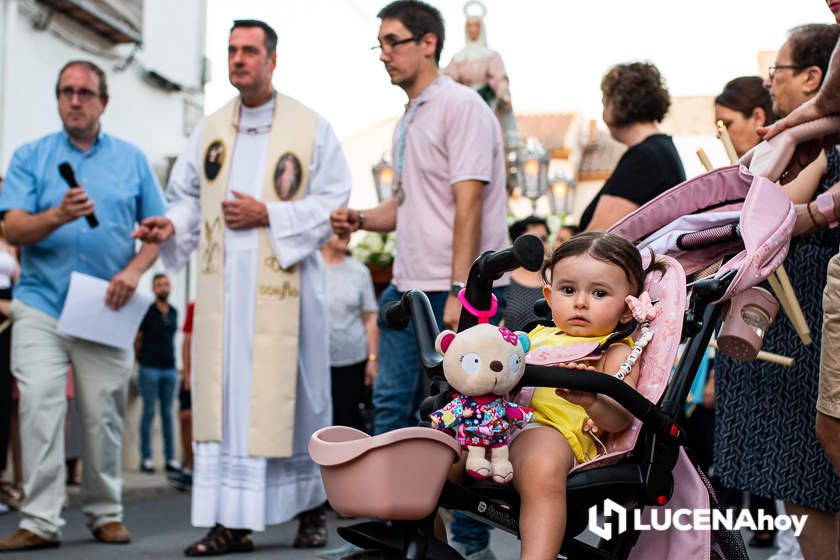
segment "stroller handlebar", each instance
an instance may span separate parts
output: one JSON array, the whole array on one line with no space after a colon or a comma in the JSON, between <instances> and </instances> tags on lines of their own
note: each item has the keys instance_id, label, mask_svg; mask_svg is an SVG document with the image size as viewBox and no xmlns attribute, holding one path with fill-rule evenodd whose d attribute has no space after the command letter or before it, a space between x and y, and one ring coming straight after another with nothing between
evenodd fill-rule
<instances>
[{"instance_id":1,"label":"stroller handlebar","mask_svg":"<svg viewBox=\"0 0 840 560\"><path fill-rule=\"evenodd\" d=\"M521 266L536 272L541 266L544 256L544 247L539 239L531 235L524 235L517 239L513 246L499 251L483 253L472 265L467 282L465 298L478 309L489 309L493 282L505 273ZM399 301L392 301L383 306L380 312L381 320L392 329L403 330L412 322L414 327L421 358L422 367L430 377L442 376L442 359L435 349L434 343L439 331L432 308L427 296L420 290L411 290L404 293ZM462 330L476 324L476 318L463 310L458 330Z\"/></svg>"},{"instance_id":2,"label":"stroller handlebar","mask_svg":"<svg viewBox=\"0 0 840 560\"><path fill-rule=\"evenodd\" d=\"M437 374L442 377L442 358L435 348L435 340L439 333L438 328L432 308L427 296L420 290L411 290L404 293L399 301L393 301L386 304L381 311L381 317L384 323L393 329L400 330L407 328L409 321L413 323L423 369L431 376Z\"/></svg>"},{"instance_id":3,"label":"stroller handlebar","mask_svg":"<svg viewBox=\"0 0 840 560\"><path fill-rule=\"evenodd\" d=\"M538 271L542 265L545 255L545 250L541 241L533 235L522 235L514 242L513 246L499 251L483 253L472 265L468 277L465 290L465 298L474 309L485 310L491 309L493 282L501 277L505 273L516 269L520 266L532 271ZM478 319L466 309L462 309L458 326L458 332L477 324Z\"/></svg>"},{"instance_id":4,"label":"stroller handlebar","mask_svg":"<svg viewBox=\"0 0 840 560\"><path fill-rule=\"evenodd\" d=\"M759 175L774 181L779 179L793 156L796 146L805 142L840 133L840 116L831 116L822 118L796 126L782 132L770 140L759 144L741 158L740 163L749 167L750 172L754 175Z\"/></svg>"},{"instance_id":5,"label":"stroller handlebar","mask_svg":"<svg viewBox=\"0 0 840 560\"><path fill-rule=\"evenodd\" d=\"M512 247L494 252L487 252L480 256L477 262L480 272L485 279L496 280L505 273L521 266L531 271L538 271L542 265L544 257L544 248L542 242L536 237L532 235L521 235L514 243Z\"/></svg>"},{"instance_id":6,"label":"stroller handlebar","mask_svg":"<svg viewBox=\"0 0 840 560\"><path fill-rule=\"evenodd\" d=\"M523 386L565 388L603 394L613 399L634 416L657 431L669 430L673 422L671 418L661 412L656 405L637 392L633 387L611 375L599 372L548 366L526 365L525 373L519 385Z\"/></svg>"}]
</instances>

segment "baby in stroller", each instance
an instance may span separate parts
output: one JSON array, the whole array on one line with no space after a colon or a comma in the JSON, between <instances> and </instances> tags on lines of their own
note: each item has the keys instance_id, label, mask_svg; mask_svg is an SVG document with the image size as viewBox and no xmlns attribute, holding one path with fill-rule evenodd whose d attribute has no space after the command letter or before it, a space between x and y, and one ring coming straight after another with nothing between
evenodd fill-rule
<instances>
[{"instance_id":1,"label":"baby in stroller","mask_svg":"<svg viewBox=\"0 0 840 560\"><path fill-rule=\"evenodd\" d=\"M555 327L539 326L529 334L542 364L620 374L628 385L635 388L639 374L638 364L626 365L635 343L629 335L635 327L634 318L640 323L652 318L653 308L646 293L639 299L646 274L639 251L623 237L603 232L591 232L576 235L558 247L543 267L544 295L550 307ZM521 498L519 522L523 558L555 558L561 547L566 518L566 479L573 467L597 457L605 432L620 432L628 428L633 420L631 414L608 396L584 391L541 387L530 391L522 390L522 395L531 395L527 405L534 410L534 419L514 438L510 454L515 474L513 483ZM564 360L575 356L571 346L579 346L583 346L574 361L555 362L552 358L552 348L557 359ZM595 352L587 343L598 343Z\"/></svg>"}]
</instances>

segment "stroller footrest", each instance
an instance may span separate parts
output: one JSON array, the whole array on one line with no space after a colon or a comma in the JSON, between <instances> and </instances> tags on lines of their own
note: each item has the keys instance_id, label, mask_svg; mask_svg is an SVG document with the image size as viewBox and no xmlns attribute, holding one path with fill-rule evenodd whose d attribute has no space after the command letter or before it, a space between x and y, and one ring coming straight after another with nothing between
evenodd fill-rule
<instances>
[{"instance_id":1,"label":"stroller footrest","mask_svg":"<svg viewBox=\"0 0 840 560\"><path fill-rule=\"evenodd\" d=\"M425 520L414 522L399 522L371 521L343 527L337 529L340 536L350 543L366 550L379 550L397 554L402 558L406 550L419 551L423 546L418 546L421 540L427 537L423 528ZM413 560L463 560L462 556L447 544L429 535L428 546L424 555L417 555Z\"/></svg>"}]
</instances>

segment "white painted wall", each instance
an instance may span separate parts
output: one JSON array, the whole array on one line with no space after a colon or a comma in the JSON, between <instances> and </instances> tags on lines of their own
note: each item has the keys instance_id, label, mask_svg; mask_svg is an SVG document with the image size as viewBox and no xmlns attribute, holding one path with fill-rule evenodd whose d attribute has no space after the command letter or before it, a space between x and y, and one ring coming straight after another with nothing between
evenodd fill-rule
<instances>
[{"instance_id":1,"label":"white painted wall","mask_svg":"<svg viewBox=\"0 0 840 560\"><path fill-rule=\"evenodd\" d=\"M15 149L22 144L59 129L61 124L57 111L54 89L58 71L68 60L80 58L92 60L107 72L111 100L103 117L103 129L136 144L145 151L156 170L165 168L165 156L177 155L185 140L182 128L184 99L189 98L198 103L203 103L203 94L169 93L143 82L139 64L134 64L121 73L113 69L120 62L85 52L66 43L48 31L36 31L23 11L26 4L13 0L2 0L0 27L0 72L2 96L0 111L0 166L5 170ZM175 10L167 0L145 0L144 5L144 47L135 57L143 66L185 86L201 90L200 75L204 52L205 2L201 0L180 0ZM110 47L108 43L88 35L87 45L114 55L126 56L132 49L129 45ZM78 33L78 41L82 43L86 35L83 28L56 14L55 23Z\"/></svg>"},{"instance_id":2,"label":"white painted wall","mask_svg":"<svg viewBox=\"0 0 840 560\"><path fill-rule=\"evenodd\" d=\"M342 147L349 166L352 178L352 186L349 204L350 208L369 208L379 205L372 173L373 166L384 156L386 160L391 161L391 152L392 138L399 116L394 116L379 123L363 131L341 141ZM395 107L395 114L399 112L399 107Z\"/></svg>"}]
</instances>

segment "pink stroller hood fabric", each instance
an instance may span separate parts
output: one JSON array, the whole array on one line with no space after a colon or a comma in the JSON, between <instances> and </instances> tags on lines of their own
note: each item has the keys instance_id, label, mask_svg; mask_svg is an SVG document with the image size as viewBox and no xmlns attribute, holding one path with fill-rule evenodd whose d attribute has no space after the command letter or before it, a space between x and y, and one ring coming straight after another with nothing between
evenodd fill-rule
<instances>
[{"instance_id":1,"label":"pink stroller hood fabric","mask_svg":"<svg viewBox=\"0 0 840 560\"><path fill-rule=\"evenodd\" d=\"M687 275L699 271L727 256L737 253L735 257L726 262L716 276L736 268L737 272L721 302L765 280L786 258L795 217L793 206L786 194L770 180L757 176L752 176L745 166L735 165L707 173L685 182L667 191L624 218L609 230L636 242L641 250L647 247L668 247L667 253L681 263ZM698 231L704 221L711 227L728 223L739 224L742 239L724 242L702 249L680 250L667 237L676 233ZM680 224L685 224L681 231Z\"/></svg>"},{"instance_id":2,"label":"pink stroller hood fabric","mask_svg":"<svg viewBox=\"0 0 840 560\"><path fill-rule=\"evenodd\" d=\"M829 116L805 123L786 130L768 141L760 143L756 147L741 158L741 164L749 166L750 172L754 175L760 175L775 181L780 177L791 159L798 144L811 140L825 137L832 133L840 133L840 116Z\"/></svg>"},{"instance_id":3,"label":"pink stroller hood fabric","mask_svg":"<svg viewBox=\"0 0 840 560\"><path fill-rule=\"evenodd\" d=\"M636 544L629 555L630 560L709 559L711 554L710 530L696 530L682 531L672 528L667 531L642 531ZM668 505L659 507L646 506L641 518L645 525L651 526L651 511L668 509L673 512L679 509L710 509L710 503L708 490L684 450L680 449L678 460L673 472L674 482L674 493ZM658 519L664 519L663 514Z\"/></svg>"},{"instance_id":4,"label":"pink stroller hood fabric","mask_svg":"<svg viewBox=\"0 0 840 560\"><path fill-rule=\"evenodd\" d=\"M740 228L745 251L723 264L717 275L721 275L729 270L739 270L721 301L725 301L764 280L780 266L787 256L791 235L796 217L793 205L786 193L773 183L762 177L754 177L752 186L747 194L740 218Z\"/></svg>"}]
</instances>

